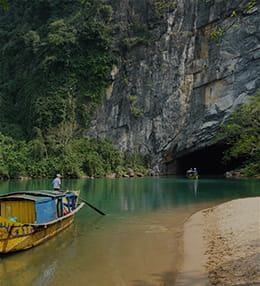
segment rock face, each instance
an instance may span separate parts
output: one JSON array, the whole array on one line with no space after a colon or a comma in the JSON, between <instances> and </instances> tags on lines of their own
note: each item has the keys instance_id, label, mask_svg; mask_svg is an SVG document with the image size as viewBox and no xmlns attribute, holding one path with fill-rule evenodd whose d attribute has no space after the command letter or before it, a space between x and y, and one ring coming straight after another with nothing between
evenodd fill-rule
<instances>
[{"instance_id":1,"label":"rock face","mask_svg":"<svg viewBox=\"0 0 260 286\"><path fill-rule=\"evenodd\" d=\"M214 0L207 1L179 0L173 5L160 10L155 4L166 1L130 1L124 0L115 8L116 21L120 21L126 28L139 22L139 27L147 26L151 39L148 44L130 34L128 39L123 39L118 36L118 42L129 44L111 73L112 82L91 126L88 135L103 137L107 136L112 138L122 151L129 150L153 155L155 159L153 164L166 172L165 166L179 157L212 144L212 139L220 126L239 105L247 100L247 96L255 95L260 85L260 30L259 26L260 12L260 5L259 1L252 7L246 8L249 1L233 0ZM217 31L220 36L216 39L212 39L211 35Z\"/></svg>"}]
</instances>

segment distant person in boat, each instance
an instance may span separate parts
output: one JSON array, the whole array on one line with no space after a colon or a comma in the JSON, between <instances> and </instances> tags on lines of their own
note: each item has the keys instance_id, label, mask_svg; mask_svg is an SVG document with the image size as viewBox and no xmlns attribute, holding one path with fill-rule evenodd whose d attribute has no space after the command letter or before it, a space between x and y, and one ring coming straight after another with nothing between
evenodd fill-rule
<instances>
[{"instance_id":1,"label":"distant person in boat","mask_svg":"<svg viewBox=\"0 0 260 286\"><path fill-rule=\"evenodd\" d=\"M53 189L56 191L60 191L61 183L61 175L59 174L57 174L55 179L52 181Z\"/></svg>"},{"instance_id":2,"label":"distant person in boat","mask_svg":"<svg viewBox=\"0 0 260 286\"><path fill-rule=\"evenodd\" d=\"M198 175L198 172L196 168L190 168L188 171L187 169L186 176L191 177L195 175Z\"/></svg>"},{"instance_id":3,"label":"distant person in boat","mask_svg":"<svg viewBox=\"0 0 260 286\"><path fill-rule=\"evenodd\" d=\"M193 173L193 169L191 168L188 170L187 170L186 174L189 175L191 175Z\"/></svg>"}]
</instances>

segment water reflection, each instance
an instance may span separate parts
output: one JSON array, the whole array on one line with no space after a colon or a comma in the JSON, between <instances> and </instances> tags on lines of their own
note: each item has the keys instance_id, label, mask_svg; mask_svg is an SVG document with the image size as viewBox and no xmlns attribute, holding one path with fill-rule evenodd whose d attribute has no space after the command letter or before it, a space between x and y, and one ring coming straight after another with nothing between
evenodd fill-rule
<instances>
[{"instance_id":1,"label":"water reflection","mask_svg":"<svg viewBox=\"0 0 260 286\"><path fill-rule=\"evenodd\" d=\"M63 261L62 256L72 259L75 259L75 252L73 252L73 245L75 245L75 236L71 233L72 227L71 225L68 230L67 230L43 244L37 247L21 252L3 255L0 256L0 285L16 286L35 285L39 286L46 285L53 285L52 283L59 263ZM55 256L52 254L55 246Z\"/></svg>"},{"instance_id":2,"label":"water reflection","mask_svg":"<svg viewBox=\"0 0 260 286\"><path fill-rule=\"evenodd\" d=\"M82 196L102 208L104 208L111 213L126 212L144 212L170 208L207 201L223 199L224 200L248 196L254 196L259 194L259 180L250 180L244 179L240 180L220 179L190 180L183 178L144 178L140 179L96 180L88 182L88 185L83 190Z\"/></svg>"},{"instance_id":3,"label":"water reflection","mask_svg":"<svg viewBox=\"0 0 260 286\"><path fill-rule=\"evenodd\" d=\"M189 189L192 193L193 193L195 198L197 197L198 187L199 180L195 179L196 180L189 180L189 185L188 183Z\"/></svg>"},{"instance_id":4,"label":"water reflection","mask_svg":"<svg viewBox=\"0 0 260 286\"><path fill-rule=\"evenodd\" d=\"M31 285L42 286L62 286L73 285L110 286L125 285L142 286L173 285L180 260L180 244L181 224L186 218L197 210L211 206L223 201L235 198L260 195L260 180L205 179L193 180L166 177L160 178L78 180L63 180L64 189L81 189L81 197L109 215L101 216L92 209L88 207L83 208L76 216L75 223L66 230L41 245L26 251L0 257L0 285L9 286L27 286ZM20 181L0 182L0 194L17 191L51 189L51 180Z\"/></svg>"}]
</instances>

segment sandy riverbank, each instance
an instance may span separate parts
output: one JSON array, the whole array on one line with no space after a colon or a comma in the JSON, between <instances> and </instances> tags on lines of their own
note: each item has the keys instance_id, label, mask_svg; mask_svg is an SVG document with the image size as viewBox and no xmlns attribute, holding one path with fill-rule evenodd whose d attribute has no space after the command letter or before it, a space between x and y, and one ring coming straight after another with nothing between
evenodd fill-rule
<instances>
[{"instance_id":1,"label":"sandy riverbank","mask_svg":"<svg viewBox=\"0 0 260 286\"><path fill-rule=\"evenodd\" d=\"M208 286L212 285L223 286L260 286L260 197L237 199L199 212L193 215L184 225L184 260L181 271L177 278L175 286Z\"/></svg>"}]
</instances>

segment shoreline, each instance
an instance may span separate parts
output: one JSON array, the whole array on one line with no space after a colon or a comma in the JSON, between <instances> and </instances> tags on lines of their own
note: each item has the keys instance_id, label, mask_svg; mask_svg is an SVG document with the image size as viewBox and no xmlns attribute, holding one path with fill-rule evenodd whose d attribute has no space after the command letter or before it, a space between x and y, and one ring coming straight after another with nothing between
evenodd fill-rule
<instances>
[{"instance_id":1,"label":"shoreline","mask_svg":"<svg viewBox=\"0 0 260 286\"><path fill-rule=\"evenodd\" d=\"M177 286L209 286L213 285L222 286L243 286L260 285L260 197L237 199L194 213L184 224L183 235L183 263L174 285Z\"/></svg>"}]
</instances>

